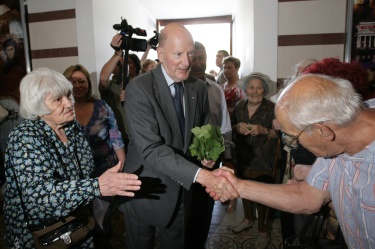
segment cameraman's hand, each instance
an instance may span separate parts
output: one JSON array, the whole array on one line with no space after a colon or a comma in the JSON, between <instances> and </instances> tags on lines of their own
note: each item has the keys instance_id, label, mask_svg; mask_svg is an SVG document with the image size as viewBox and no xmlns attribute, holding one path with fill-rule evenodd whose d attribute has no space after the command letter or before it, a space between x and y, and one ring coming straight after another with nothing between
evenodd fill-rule
<instances>
[{"instance_id":1,"label":"cameraman's hand","mask_svg":"<svg viewBox=\"0 0 375 249\"><path fill-rule=\"evenodd\" d=\"M118 48L119 51L122 43L122 36L121 34L117 34L112 38L111 45L114 48Z\"/></svg>"},{"instance_id":2,"label":"cameraman's hand","mask_svg":"<svg viewBox=\"0 0 375 249\"><path fill-rule=\"evenodd\" d=\"M155 50L156 50L156 49L158 45L158 39L159 33L158 35L157 31L154 31L155 35L156 36L154 36L148 40L148 45Z\"/></svg>"}]
</instances>

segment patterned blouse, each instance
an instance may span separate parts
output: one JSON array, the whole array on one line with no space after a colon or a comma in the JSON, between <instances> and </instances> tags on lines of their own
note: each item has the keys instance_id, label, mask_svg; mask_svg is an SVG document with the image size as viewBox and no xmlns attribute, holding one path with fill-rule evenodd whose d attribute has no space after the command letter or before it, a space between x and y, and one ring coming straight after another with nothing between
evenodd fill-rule
<instances>
[{"instance_id":1,"label":"patterned blouse","mask_svg":"<svg viewBox=\"0 0 375 249\"><path fill-rule=\"evenodd\" d=\"M95 198L100 196L100 192L97 178L89 178L94 166L91 151L88 143L81 132L77 122L73 121L66 125L64 129L69 141L64 145L57 137L51 127L42 120L24 120L10 133L5 156L5 166L7 183L6 188L4 207L5 225L5 236L6 244L14 248L34 248L32 236L25 223L24 212L21 205L19 190L21 191L22 198L25 205L30 225L37 225L47 218L54 218L67 215L81 205L86 205ZM79 248L93 248L92 238L90 238ZM79 177L82 170L83 180Z\"/></svg>"},{"instance_id":2,"label":"patterned blouse","mask_svg":"<svg viewBox=\"0 0 375 249\"><path fill-rule=\"evenodd\" d=\"M245 173L249 170L261 170L270 171L272 168L272 158L275 154L273 148L276 139L268 139L267 135L259 134L261 135L253 136L249 135L245 136L236 132L234 128L234 136L233 140L235 144L235 148L237 157L237 165L238 175L241 177L248 175ZM241 100L236 106L234 111L233 120L236 125L241 122L246 123L257 124L270 129L272 128L272 122L275 117L274 112L274 104L263 97L263 101L250 119L247 108L248 100L246 99Z\"/></svg>"},{"instance_id":3,"label":"patterned blouse","mask_svg":"<svg viewBox=\"0 0 375 249\"><path fill-rule=\"evenodd\" d=\"M230 117L231 120L233 120L233 114L234 108L237 102L240 100L245 98L245 94L242 90L241 87L240 89L236 83L229 91L225 90L224 90L226 85L229 83L227 81L226 83L222 85L224 92L226 102L228 110Z\"/></svg>"},{"instance_id":4,"label":"patterned blouse","mask_svg":"<svg viewBox=\"0 0 375 249\"><path fill-rule=\"evenodd\" d=\"M97 98L94 102L94 110L90 120L86 126L81 126L81 129L87 138L92 151L95 167L95 168L92 174L93 177L97 177L101 175L104 171L118 163L117 157L114 150L124 148L124 144L122 139L121 134L118 129L115 117L113 112L106 102Z\"/></svg>"}]
</instances>

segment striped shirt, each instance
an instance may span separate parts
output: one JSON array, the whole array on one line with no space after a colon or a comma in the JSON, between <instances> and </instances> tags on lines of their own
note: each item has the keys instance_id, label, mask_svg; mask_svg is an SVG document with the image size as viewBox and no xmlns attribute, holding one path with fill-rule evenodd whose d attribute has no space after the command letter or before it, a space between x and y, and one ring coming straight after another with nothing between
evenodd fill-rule
<instances>
[{"instance_id":1,"label":"striped shirt","mask_svg":"<svg viewBox=\"0 0 375 249\"><path fill-rule=\"evenodd\" d=\"M307 179L308 183L318 189L330 192L334 208L348 248L358 249L361 248L375 248L375 141L374 141L360 152L352 156L345 154L339 155L332 159L318 158L314 164L310 173Z\"/></svg>"}]
</instances>

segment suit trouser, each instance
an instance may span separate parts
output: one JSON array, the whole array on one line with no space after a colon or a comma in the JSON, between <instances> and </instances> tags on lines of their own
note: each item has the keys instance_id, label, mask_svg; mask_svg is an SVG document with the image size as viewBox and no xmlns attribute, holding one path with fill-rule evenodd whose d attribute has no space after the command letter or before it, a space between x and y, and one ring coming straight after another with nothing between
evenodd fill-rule
<instances>
[{"instance_id":1,"label":"suit trouser","mask_svg":"<svg viewBox=\"0 0 375 249\"><path fill-rule=\"evenodd\" d=\"M211 223L213 208L214 210L214 200L206 192L204 187L198 183L194 183L191 187L192 197L193 195L191 206L191 212L188 218L186 229L186 236L185 240L186 244L186 249L203 249L208 235Z\"/></svg>"},{"instance_id":2,"label":"suit trouser","mask_svg":"<svg viewBox=\"0 0 375 249\"><path fill-rule=\"evenodd\" d=\"M127 249L154 249L155 234L156 228L159 232L160 240L160 249L184 249L184 228L185 224L184 211L184 207L183 203L180 203L179 208L176 215L174 220L169 224L167 228L158 228L149 224L142 223L137 217L128 202L125 205L125 227L126 233ZM146 214L149 215L157 215L157 213L153 214Z\"/></svg>"}]
</instances>

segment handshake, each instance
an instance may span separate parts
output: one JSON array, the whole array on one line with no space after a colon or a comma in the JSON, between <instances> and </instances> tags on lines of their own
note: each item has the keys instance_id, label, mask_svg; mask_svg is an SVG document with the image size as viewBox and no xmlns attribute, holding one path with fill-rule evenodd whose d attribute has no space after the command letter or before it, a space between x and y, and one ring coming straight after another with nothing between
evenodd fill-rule
<instances>
[{"instance_id":1,"label":"handshake","mask_svg":"<svg viewBox=\"0 0 375 249\"><path fill-rule=\"evenodd\" d=\"M240 181L236 178L232 169L226 167L222 167L216 170L212 171L201 169L198 174L195 182L199 182L202 186L206 188L206 192L216 201L220 200L222 202L232 199L240 197L239 191L238 190ZM207 167L213 167L209 164L213 164L212 162L207 164L207 160L203 160L201 163Z\"/></svg>"}]
</instances>

